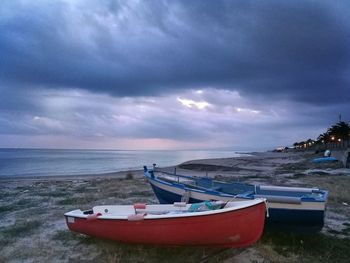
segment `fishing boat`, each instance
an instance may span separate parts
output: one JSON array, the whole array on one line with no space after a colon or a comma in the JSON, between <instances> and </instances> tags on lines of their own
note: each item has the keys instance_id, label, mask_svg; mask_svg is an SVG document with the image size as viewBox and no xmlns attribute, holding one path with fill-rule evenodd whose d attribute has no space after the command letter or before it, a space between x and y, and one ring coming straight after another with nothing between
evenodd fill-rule
<instances>
[{"instance_id":1,"label":"fishing boat","mask_svg":"<svg viewBox=\"0 0 350 263\"><path fill-rule=\"evenodd\" d=\"M77 210L72 211L65 214L66 221L68 228L72 231L88 235L112 240L122 242L140 244L182 246L180 245L209 246L236 247L243 247L251 245L259 239L262 234L264 226L266 208L264 199L258 199L239 202L207 202L196 204L177 203L165 205L164 204L152 205L141 204L127 205L114 205L96 206L87 211Z\"/></svg>"},{"instance_id":2,"label":"fishing boat","mask_svg":"<svg viewBox=\"0 0 350 263\"><path fill-rule=\"evenodd\" d=\"M264 198L268 201L269 213L270 215L266 222L271 225L286 225L290 227L294 226L308 229L314 231L318 231L323 228L326 204L328 193L327 191L316 188L288 187L263 185L257 185L235 182L223 182L205 177L188 176L162 171L157 168L149 169L144 165L144 175L148 180L152 187L160 203L164 204L182 201L190 203L201 202L205 200L223 200L221 201L234 200L238 201L247 200L252 200L258 198Z\"/></svg>"}]
</instances>

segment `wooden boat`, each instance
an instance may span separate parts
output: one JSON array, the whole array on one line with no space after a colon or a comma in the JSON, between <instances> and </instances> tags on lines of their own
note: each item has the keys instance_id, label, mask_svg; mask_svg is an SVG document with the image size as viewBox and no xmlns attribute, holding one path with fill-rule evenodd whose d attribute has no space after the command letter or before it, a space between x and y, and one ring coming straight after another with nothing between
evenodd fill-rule
<instances>
[{"instance_id":1,"label":"wooden boat","mask_svg":"<svg viewBox=\"0 0 350 263\"><path fill-rule=\"evenodd\" d=\"M162 245L173 245L177 246L184 245L207 246L240 247L248 246L257 241L262 234L264 226L266 208L264 199L253 200L238 202L209 202L201 204L194 204L178 203L167 205L147 205L143 204L106 206L96 206L91 210L87 211L75 210L65 214L66 222L69 229L76 232L92 236L109 239L120 242L143 244ZM194 210L193 205L197 205ZM200 209L204 207L208 209Z\"/></svg>"},{"instance_id":2,"label":"wooden boat","mask_svg":"<svg viewBox=\"0 0 350 263\"><path fill-rule=\"evenodd\" d=\"M252 200L256 198L264 198L268 201L269 213L269 217L266 221L272 225L283 225L299 227L314 231L318 231L323 228L325 210L328 192L317 188L288 187L261 185L255 185L235 182L231 183L217 181L206 177L198 177L181 175L173 173L163 172L157 169L148 169L145 165L144 170L144 174L150 183L160 203L170 203L182 201L192 203L201 202L205 200L218 200L227 201L233 198L238 201L247 200Z\"/></svg>"}]
</instances>

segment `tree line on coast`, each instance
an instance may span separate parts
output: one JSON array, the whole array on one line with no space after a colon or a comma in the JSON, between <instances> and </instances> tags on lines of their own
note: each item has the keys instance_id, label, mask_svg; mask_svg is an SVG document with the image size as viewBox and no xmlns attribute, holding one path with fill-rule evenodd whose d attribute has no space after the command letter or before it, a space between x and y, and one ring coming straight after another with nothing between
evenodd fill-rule
<instances>
[{"instance_id":1,"label":"tree line on coast","mask_svg":"<svg viewBox=\"0 0 350 263\"><path fill-rule=\"evenodd\" d=\"M292 145L296 148L306 148L312 146L316 144L339 143L346 141L350 141L350 125L347 123L343 121L339 121L339 122L335 124L328 128L326 132L319 135L316 140L309 139L304 141L296 142Z\"/></svg>"}]
</instances>

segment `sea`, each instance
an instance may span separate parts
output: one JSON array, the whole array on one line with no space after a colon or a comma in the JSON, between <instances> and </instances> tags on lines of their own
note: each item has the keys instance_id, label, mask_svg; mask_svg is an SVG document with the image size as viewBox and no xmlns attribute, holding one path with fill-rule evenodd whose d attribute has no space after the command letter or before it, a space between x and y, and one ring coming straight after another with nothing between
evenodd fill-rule
<instances>
[{"instance_id":1,"label":"sea","mask_svg":"<svg viewBox=\"0 0 350 263\"><path fill-rule=\"evenodd\" d=\"M239 157L246 153L226 150L172 150L135 151L127 150L86 150L64 149L0 149L0 177L23 177L85 175L89 175L109 173L128 170L142 169L144 165L152 166L155 162L160 167L176 165L189 160L214 158L233 157Z\"/></svg>"}]
</instances>

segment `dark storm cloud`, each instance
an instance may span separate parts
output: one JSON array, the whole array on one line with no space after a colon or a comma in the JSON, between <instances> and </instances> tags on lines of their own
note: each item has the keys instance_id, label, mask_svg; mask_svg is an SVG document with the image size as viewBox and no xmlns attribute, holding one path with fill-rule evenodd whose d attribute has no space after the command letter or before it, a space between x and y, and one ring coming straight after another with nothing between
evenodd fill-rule
<instances>
[{"instance_id":1,"label":"dark storm cloud","mask_svg":"<svg viewBox=\"0 0 350 263\"><path fill-rule=\"evenodd\" d=\"M135 3L131 1L126 2L108 1L97 2L85 1L74 3L56 1L28 2L5 1L1 6L0 31L0 75L2 80L25 89L28 85L41 87L86 89L93 92L104 92L117 96L132 96L155 95L185 88L210 87L236 90L245 96L257 96L264 100L283 99L314 103L332 104L348 100L350 96L348 71L349 67L350 31L347 4L341 2L321 1L164 1Z\"/></svg>"}]
</instances>

